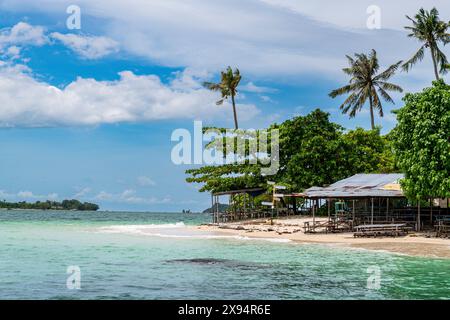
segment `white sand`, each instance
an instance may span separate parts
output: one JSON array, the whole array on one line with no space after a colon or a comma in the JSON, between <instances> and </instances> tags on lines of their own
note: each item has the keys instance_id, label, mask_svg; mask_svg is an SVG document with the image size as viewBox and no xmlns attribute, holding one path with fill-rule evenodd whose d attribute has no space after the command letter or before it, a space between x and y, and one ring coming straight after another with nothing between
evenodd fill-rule
<instances>
[{"instance_id":1,"label":"white sand","mask_svg":"<svg viewBox=\"0 0 450 320\"><path fill-rule=\"evenodd\" d=\"M274 220L274 224L270 226L270 221L262 220L257 220L234 223L223 224L219 226L205 226L194 227L197 229L216 233L222 235L230 235L247 237L252 238L262 238L285 239L301 243L312 243L342 245L350 247L384 251L415 256L443 258L450 258L450 239L445 239L430 237L429 236L434 234L418 233L412 232L408 236L395 238L389 237L367 238L354 238L352 233L327 233L305 234L303 230L304 221L309 221L313 220L310 218L304 218L280 219ZM325 220L327 219L320 218L315 221Z\"/></svg>"}]
</instances>

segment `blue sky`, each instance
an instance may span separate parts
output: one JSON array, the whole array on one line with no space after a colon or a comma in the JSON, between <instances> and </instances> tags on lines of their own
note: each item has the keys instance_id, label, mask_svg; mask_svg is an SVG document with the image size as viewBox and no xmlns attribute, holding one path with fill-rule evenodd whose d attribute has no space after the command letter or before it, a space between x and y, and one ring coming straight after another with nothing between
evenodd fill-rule
<instances>
[{"instance_id":1,"label":"blue sky","mask_svg":"<svg viewBox=\"0 0 450 320\"><path fill-rule=\"evenodd\" d=\"M350 129L359 126L369 128L369 114L364 110L356 119L350 119L337 110L342 99L331 100L327 93L345 83L346 79L341 70L346 64L345 54L376 49L383 66L409 58L420 45L407 37L403 27L407 22L405 14L412 15L422 6L437 6L445 20L450 19L450 3L446 1L379 1L381 29L367 29L368 8L374 1L350 0L343 4L335 1L249 0L182 1L144 0L122 1L111 0L81 1L22 1L0 0L0 198L13 201L75 198L98 203L106 210L173 211L184 209L201 210L210 205L209 195L198 193L198 186L185 184L187 166L175 166L169 157L174 143L170 141L171 133L178 128L193 129L193 120L201 120L207 125L232 127L231 105L216 106L217 95L202 88L202 80L217 80L220 70L229 65L239 68L244 76L238 100L238 114L243 128L262 128L275 121L280 122L295 115L304 115L318 107L330 113L331 119ZM410 93L431 84L434 75L427 55L424 61L408 74L400 73L392 79ZM385 118L376 120L386 133L395 126L395 118L390 111L401 106L401 94L394 94L396 106L385 104ZM68 5L77 4L81 10L81 30L69 30L66 25Z\"/></svg>"}]
</instances>

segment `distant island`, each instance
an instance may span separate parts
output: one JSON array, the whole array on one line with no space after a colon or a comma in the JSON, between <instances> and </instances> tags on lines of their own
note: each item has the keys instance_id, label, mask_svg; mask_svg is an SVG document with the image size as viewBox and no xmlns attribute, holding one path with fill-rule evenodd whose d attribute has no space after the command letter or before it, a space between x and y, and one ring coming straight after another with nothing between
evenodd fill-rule
<instances>
[{"instance_id":1,"label":"distant island","mask_svg":"<svg viewBox=\"0 0 450 320\"><path fill-rule=\"evenodd\" d=\"M52 201L47 200L46 202L37 201L34 203L29 203L24 201L20 202L12 202L0 201L0 209L25 209L48 210L65 210L88 211L95 211L99 210L99 206L96 204L85 202L83 203L77 200L71 199L73 200L63 200L62 202Z\"/></svg>"},{"instance_id":2,"label":"distant island","mask_svg":"<svg viewBox=\"0 0 450 320\"><path fill-rule=\"evenodd\" d=\"M202 212L205 213L214 213L215 211L214 209L218 207L219 211L218 209L219 212L223 212L227 210L229 207L229 205L225 204L216 204L215 206L207 209Z\"/></svg>"}]
</instances>

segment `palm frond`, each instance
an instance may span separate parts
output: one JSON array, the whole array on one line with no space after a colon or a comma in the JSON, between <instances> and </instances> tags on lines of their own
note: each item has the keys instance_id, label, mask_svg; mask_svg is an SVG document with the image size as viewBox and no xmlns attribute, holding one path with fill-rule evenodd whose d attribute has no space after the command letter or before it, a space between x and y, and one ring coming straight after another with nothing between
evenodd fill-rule
<instances>
[{"instance_id":1,"label":"palm frond","mask_svg":"<svg viewBox=\"0 0 450 320\"><path fill-rule=\"evenodd\" d=\"M440 73L444 74L447 73L448 69L447 71L446 65L448 64L448 61L446 56L436 45L435 52L436 60L438 63L440 67Z\"/></svg>"},{"instance_id":2,"label":"palm frond","mask_svg":"<svg viewBox=\"0 0 450 320\"><path fill-rule=\"evenodd\" d=\"M402 65L402 69L407 72L411 69L412 66L418 62L423 60L424 56L425 46L424 44L413 56L412 58L411 58L406 62Z\"/></svg>"},{"instance_id":3,"label":"palm frond","mask_svg":"<svg viewBox=\"0 0 450 320\"><path fill-rule=\"evenodd\" d=\"M403 92L403 89L399 86L395 84L390 83L381 81L380 81L376 83L376 85L384 90L390 91Z\"/></svg>"},{"instance_id":4,"label":"palm frond","mask_svg":"<svg viewBox=\"0 0 450 320\"><path fill-rule=\"evenodd\" d=\"M213 91L220 91L221 89L221 85L216 83L208 82L203 82L202 86L203 85L206 88Z\"/></svg>"},{"instance_id":5,"label":"palm frond","mask_svg":"<svg viewBox=\"0 0 450 320\"><path fill-rule=\"evenodd\" d=\"M375 82L376 81L381 80L387 80L393 76L403 61L400 61L394 64L389 67L385 71L374 77Z\"/></svg>"}]
</instances>

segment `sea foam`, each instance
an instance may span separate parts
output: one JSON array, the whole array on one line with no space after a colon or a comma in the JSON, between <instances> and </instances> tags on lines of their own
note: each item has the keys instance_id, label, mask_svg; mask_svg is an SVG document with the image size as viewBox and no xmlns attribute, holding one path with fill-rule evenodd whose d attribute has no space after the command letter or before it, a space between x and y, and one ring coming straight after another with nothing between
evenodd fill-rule
<instances>
[{"instance_id":1,"label":"sea foam","mask_svg":"<svg viewBox=\"0 0 450 320\"><path fill-rule=\"evenodd\" d=\"M116 225L100 227L96 229L96 232L103 233L136 235L157 237L166 238L179 238L202 239L228 239L246 241L262 241L278 243L287 243L292 241L287 239L262 238L250 237L235 235L220 235L212 233L206 233L203 231L198 231L186 228L186 225L182 222L178 222L173 224L160 224L138 225Z\"/></svg>"}]
</instances>

